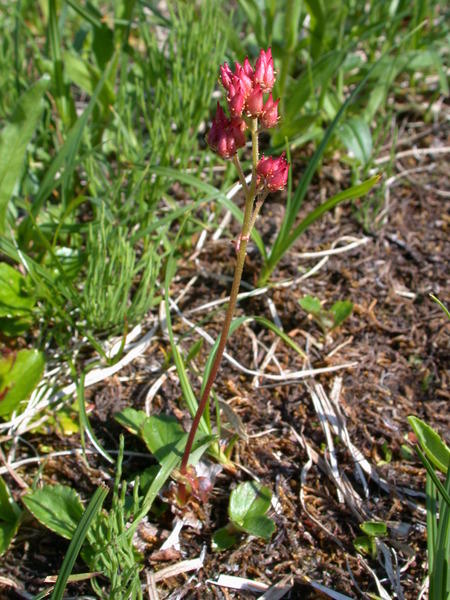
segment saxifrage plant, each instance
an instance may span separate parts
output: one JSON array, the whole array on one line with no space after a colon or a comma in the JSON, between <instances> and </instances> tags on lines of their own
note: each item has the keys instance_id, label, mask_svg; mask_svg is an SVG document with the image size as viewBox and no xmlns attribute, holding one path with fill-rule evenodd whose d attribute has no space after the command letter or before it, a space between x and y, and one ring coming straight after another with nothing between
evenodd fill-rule
<instances>
[{"instance_id":1,"label":"saxifrage plant","mask_svg":"<svg viewBox=\"0 0 450 600\"><path fill-rule=\"evenodd\" d=\"M229 116L225 114L219 103L214 121L207 137L208 144L221 158L233 160L245 195L244 217L241 232L235 243L237 256L230 298L213 363L203 390L198 407L186 444L180 467L181 481L179 487L179 497L182 502L187 500L188 487L192 489L196 477L188 471L188 462L195 437L223 356L236 304L245 261L248 240L262 206L269 193L285 188L288 177L289 165L285 159L284 154L276 158L268 156L260 156L258 138L261 131L275 126L278 121L278 100L274 101L271 91L275 82L275 73L271 49L261 51L253 69L247 57L243 64L237 63L233 72L227 63L220 67L221 82L226 92ZM236 151L246 145L246 132L250 133L252 152L252 176L248 186Z\"/></svg>"}]
</instances>

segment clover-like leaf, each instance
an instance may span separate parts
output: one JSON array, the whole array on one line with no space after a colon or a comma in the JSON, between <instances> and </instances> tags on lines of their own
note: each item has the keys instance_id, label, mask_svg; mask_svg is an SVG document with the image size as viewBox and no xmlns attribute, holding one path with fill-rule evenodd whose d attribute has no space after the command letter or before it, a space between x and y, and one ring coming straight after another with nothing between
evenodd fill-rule
<instances>
[{"instance_id":1,"label":"clover-like leaf","mask_svg":"<svg viewBox=\"0 0 450 600\"><path fill-rule=\"evenodd\" d=\"M65 538L71 539L83 514L84 509L79 496L72 488L62 485L46 485L44 487L26 494L22 499L26 507L41 524Z\"/></svg>"}]
</instances>

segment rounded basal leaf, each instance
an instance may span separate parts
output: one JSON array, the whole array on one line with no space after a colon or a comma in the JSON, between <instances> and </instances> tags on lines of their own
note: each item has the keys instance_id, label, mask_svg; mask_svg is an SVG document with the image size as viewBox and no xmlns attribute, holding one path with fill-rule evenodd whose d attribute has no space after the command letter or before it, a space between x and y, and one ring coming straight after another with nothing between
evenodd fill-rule
<instances>
[{"instance_id":1,"label":"rounded basal leaf","mask_svg":"<svg viewBox=\"0 0 450 600\"><path fill-rule=\"evenodd\" d=\"M444 474L446 474L450 463L450 450L440 437L438 433L422 420L414 416L409 416L408 420L418 439L421 447L423 451L434 466Z\"/></svg>"},{"instance_id":2,"label":"rounded basal leaf","mask_svg":"<svg viewBox=\"0 0 450 600\"><path fill-rule=\"evenodd\" d=\"M83 514L84 509L79 496L73 489L67 486L59 485L53 486L47 485L42 488L25 495L22 499L26 507L41 524L65 538L71 539Z\"/></svg>"},{"instance_id":3,"label":"rounded basal leaf","mask_svg":"<svg viewBox=\"0 0 450 600\"><path fill-rule=\"evenodd\" d=\"M135 435L140 435L141 428L148 417L144 411L131 408L127 407L113 416L115 420L129 431Z\"/></svg>"},{"instance_id":4,"label":"rounded basal leaf","mask_svg":"<svg viewBox=\"0 0 450 600\"><path fill-rule=\"evenodd\" d=\"M231 493L228 512L231 521L242 527L245 519L264 515L269 509L271 502L271 493L270 489L256 482L245 482L238 485Z\"/></svg>"},{"instance_id":5,"label":"rounded basal leaf","mask_svg":"<svg viewBox=\"0 0 450 600\"><path fill-rule=\"evenodd\" d=\"M20 402L27 399L39 382L44 372L44 358L42 353L36 350L21 350L14 355L0 359L0 416L7 415L17 408Z\"/></svg>"},{"instance_id":6,"label":"rounded basal leaf","mask_svg":"<svg viewBox=\"0 0 450 600\"><path fill-rule=\"evenodd\" d=\"M146 419L141 427L140 432L142 437L150 451L156 458L160 462L174 449L177 443L184 434L183 429L175 417L168 415L160 414L162 415L154 415Z\"/></svg>"},{"instance_id":7,"label":"rounded basal leaf","mask_svg":"<svg viewBox=\"0 0 450 600\"><path fill-rule=\"evenodd\" d=\"M255 536L260 537L267 541L269 540L275 531L276 527L274 521L268 517L264 515L258 516L249 516L245 518L243 522L242 527L247 533Z\"/></svg>"},{"instance_id":8,"label":"rounded basal leaf","mask_svg":"<svg viewBox=\"0 0 450 600\"><path fill-rule=\"evenodd\" d=\"M222 551L227 549L233 545L237 542L237 535L234 533L229 531L228 527L224 527L215 532L212 542L212 547L214 551Z\"/></svg>"}]
</instances>

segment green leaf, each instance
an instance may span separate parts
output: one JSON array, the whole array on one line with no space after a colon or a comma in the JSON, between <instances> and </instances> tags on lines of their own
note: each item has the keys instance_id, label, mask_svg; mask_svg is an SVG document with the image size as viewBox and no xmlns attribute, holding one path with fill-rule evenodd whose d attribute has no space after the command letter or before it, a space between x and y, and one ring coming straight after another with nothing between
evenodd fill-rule
<instances>
[{"instance_id":1,"label":"green leaf","mask_svg":"<svg viewBox=\"0 0 450 600\"><path fill-rule=\"evenodd\" d=\"M231 492L228 511L230 520L238 525L242 527L244 520L252 517L256 517L264 515L270 507L271 501L271 493L270 489L256 482L245 482L240 484Z\"/></svg>"},{"instance_id":2,"label":"green leaf","mask_svg":"<svg viewBox=\"0 0 450 600\"><path fill-rule=\"evenodd\" d=\"M322 309L320 301L317 297L313 297L308 295L298 300L301 307L307 312L317 316L322 312Z\"/></svg>"},{"instance_id":3,"label":"green leaf","mask_svg":"<svg viewBox=\"0 0 450 600\"><path fill-rule=\"evenodd\" d=\"M241 527L245 530L248 534L263 538L264 540L268 541L271 537L275 531L276 527L274 521L268 517L264 515L258 516L249 516L245 517Z\"/></svg>"},{"instance_id":4,"label":"green leaf","mask_svg":"<svg viewBox=\"0 0 450 600\"><path fill-rule=\"evenodd\" d=\"M446 474L450 463L450 450L440 437L438 433L422 420L414 416L409 416L408 420L418 439L422 449L432 464L444 474Z\"/></svg>"},{"instance_id":5,"label":"green leaf","mask_svg":"<svg viewBox=\"0 0 450 600\"><path fill-rule=\"evenodd\" d=\"M50 77L45 74L41 79L22 94L18 101L14 112L10 120L0 133L0 234L4 233L6 221L7 206L12 196L17 182L22 172L27 147L33 135L44 108L43 96L50 83Z\"/></svg>"},{"instance_id":6,"label":"green leaf","mask_svg":"<svg viewBox=\"0 0 450 600\"><path fill-rule=\"evenodd\" d=\"M401 456L404 460L411 461L413 461L416 457L416 456L412 448L406 444L402 444L400 448L400 452Z\"/></svg>"},{"instance_id":7,"label":"green leaf","mask_svg":"<svg viewBox=\"0 0 450 600\"><path fill-rule=\"evenodd\" d=\"M450 497L446 490L437 476L435 470L433 466L425 455L422 451L419 446L416 445L415 448L416 452L421 460L423 464L426 469L428 475L436 489L442 496L445 501L450 508ZM447 474L448 477L448 471Z\"/></svg>"},{"instance_id":8,"label":"green leaf","mask_svg":"<svg viewBox=\"0 0 450 600\"><path fill-rule=\"evenodd\" d=\"M168 454L173 451L180 438L186 434L176 418L170 415L153 415L145 420L141 428L141 435L147 446L156 459L161 463Z\"/></svg>"},{"instance_id":9,"label":"green leaf","mask_svg":"<svg viewBox=\"0 0 450 600\"><path fill-rule=\"evenodd\" d=\"M42 488L31 492L22 497L22 499L26 507L41 524L67 539L72 539L77 528L84 511L79 495L72 488L62 485L47 485Z\"/></svg>"},{"instance_id":10,"label":"green leaf","mask_svg":"<svg viewBox=\"0 0 450 600\"><path fill-rule=\"evenodd\" d=\"M344 144L349 152L357 161L363 165L366 165L370 159L372 154L372 138L369 126L367 124L364 120L358 117L350 117L340 128L338 134Z\"/></svg>"},{"instance_id":11,"label":"green leaf","mask_svg":"<svg viewBox=\"0 0 450 600\"><path fill-rule=\"evenodd\" d=\"M17 315L29 314L35 303L35 298L29 295L25 277L18 271L9 265L2 262L0 265L0 317L6 317L11 318Z\"/></svg>"},{"instance_id":12,"label":"green leaf","mask_svg":"<svg viewBox=\"0 0 450 600\"><path fill-rule=\"evenodd\" d=\"M89 504L77 526L60 570L56 584L50 600L62 600L65 588L77 557L88 532L90 526L95 517L99 514L109 490L105 487L99 487L94 494Z\"/></svg>"},{"instance_id":13,"label":"green leaf","mask_svg":"<svg viewBox=\"0 0 450 600\"><path fill-rule=\"evenodd\" d=\"M70 80L80 87L85 92L92 96L97 85L100 80L100 74L98 70L87 62L79 58L72 52L65 52L63 58L65 71ZM108 112L110 105L114 107L115 99L114 93L109 83L107 81L98 95L98 100L105 114Z\"/></svg>"},{"instance_id":14,"label":"green leaf","mask_svg":"<svg viewBox=\"0 0 450 600\"><path fill-rule=\"evenodd\" d=\"M28 398L39 382L43 374L44 368L44 358L42 353L36 350L28 350L24 349L19 351L13 356L0 358L0 416L8 415L23 401Z\"/></svg>"},{"instance_id":15,"label":"green leaf","mask_svg":"<svg viewBox=\"0 0 450 600\"><path fill-rule=\"evenodd\" d=\"M353 543L356 550L362 554L365 554L374 557L376 554L376 545L374 537L363 536L359 536L355 538Z\"/></svg>"},{"instance_id":16,"label":"green leaf","mask_svg":"<svg viewBox=\"0 0 450 600\"><path fill-rule=\"evenodd\" d=\"M21 511L18 505L14 501L6 484L0 475L0 520L10 522L14 522L20 515Z\"/></svg>"},{"instance_id":17,"label":"green leaf","mask_svg":"<svg viewBox=\"0 0 450 600\"><path fill-rule=\"evenodd\" d=\"M334 77L345 57L345 53L341 50L335 50L323 55L314 63L311 69L305 68L300 77L297 77L289 88L286 101L285 116L285 122L289 124L290 119L296 118L299 114L303 106L312 95L317 93L319 88L326 89L331 78Z\"/></svg>"},{"instance_id":18,"label":"green leaf","mask_svg":"<svg viewBox=\"0 0 450 600\"><path fill-rule=\"evenodd\" d=\"M14 501L2 477L0 477L0 555L2 555L8 548L19 527L22 513L19 507Z\"/></svg>"},{"instance_id":19,"label":"green leaf","mask_svg":"<svg viewBox=\"0 0 450 600\"><path fill-rule=\"evenodd\" d=\"M8 522L0 520L0 556L7 550L11 542L16 534L19 527L20 519L18 519L14 522Z\"/></svg>"},{"instance_id":20,"label":"green leaf","mask_svg":"<svg viewBox=\"0 0 450 600\"><path fill-rule=\"evenodd\" d=\"M379 537L377 536L385 536L387 533L387 527L386 523L382 522L371 521L367 521L359 525L361 529L367 536Z\"/></svg>"},{"instance_id":21,"label":"green leaf","mask_svg":"<svg viewBox=\"0 0 450 600\"><path fill-rule=\"evenodd\" d=\"M237 537L236 533L230 532L228 527L223 527L215 532L212 539L212 547L214 551L222 551L227 549L234 545L237 541Z\"/></svg>"},{"instance_id":22,"label":"green leaf","mask_svg":"<svg viewBox=\"0 0 450 600\"><path fill-rule=\"evenodd\" d=\"M430 294L430 296L441 308L449 319L450 319L450 313L446 306L435 296L432 294Z\"/></svg>"},{"instance_id":23,"label":"green leaf","mask_svg":"<svg viewBox=\"0 0 450 600\"><path fill-rule=\"evenodd\" d=\"M144 411L140 410L136 410L132 408L126 408L121 411L115 414L114 417L115 420L129 431L135 435L140 435L141 429L144 423L148 417Z\"/></svg>"},{"instance_id":24,"label":"green leaf","mask_svg":"<svg viewBox=\"0 0 450 600\"><path fill-rule=\"evenodd\" d=\"M346 319L350 316L353 310L353 302L346 300L344 301L338 301L334 303L330 310L330 311L333 316L333 327L337 327Z\"/></svg>"},{"instance_id":25,"label":"green leaf","mask_svg":"<svg viewBox=\"0 0 450 600\"><path fill-rule=\"evenodd\" d=\"M265 47L267 45L267 41L264 29L262 17L262 12L258 2L255 0L239 0L239 3L247 18L256 37L258 44Z\"/></svg>"},{"instance_id":26,"label":"green leaf","mask_svg":"<svg viewBox=\"0 0 450 600\"><path fill-rule=\"evenodd\" d=\"M163 459L159 470L146 493L139 512L135 517L133 522L128 530L128 535L133 536L141 521L148 512L161 489L173 471L181 461L186 439L181 438L174 449Z\"/></svg>"},{"instance_id":27,"label":"green leaf","mask_svg":"<svg viewBox=\"0 0 450 600\"><path fill-rule=\"evenodd\" d=\"M21 273L9 265L2 262L0 265L0 331L10 336L16 336L24 332L32 323L32 309L35 303L35 298L31 296L27 287L27 280Z\"/></svg>"},{"instance_id":28,"label":"green leaf","mask_svg":"<svg viewBox=\"0 0 450 600\"><path fill-rule=\"evenodd\" d=\"M433 540L434 546L432 551L433 555L433 560L429 559L429 573L430 581L429 596L430 600L438 600L450 597L450 503L446 502L442 499L439 503L439 518ZM428 494L430 490L427 485L427 526L428 522L429 513L434 510L432 517L436 524L436 505L434 502L434 508L430 510L428 502ZM450 470L449 468L445 483L445 491L447 498L450 496Z\"/></svg>"},{"instance_id":29,"label":"green leaf","mask_svg":"<svg viewBox=\"0 0 450 600\"><path fill-rule=\"evenodd\" d=\"M160 465L154 464L140 472L138 476L139 478L139 488L140 496L145 496L146 493L155 479L158 474L160 470Z\"/></svg>"}]
</instances>

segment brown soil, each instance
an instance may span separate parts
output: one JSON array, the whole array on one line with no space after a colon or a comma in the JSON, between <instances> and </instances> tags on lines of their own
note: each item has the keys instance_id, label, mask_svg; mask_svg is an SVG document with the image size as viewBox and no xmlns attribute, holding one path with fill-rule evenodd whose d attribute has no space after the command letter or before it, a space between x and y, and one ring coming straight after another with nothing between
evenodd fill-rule
<instances>
[{"instance_id":1,"label":"brown soil","mask_svg":"<svg viewBox=\"0 0 450 600\"><path fill-rule=\"evenodd\" d=\"M162 539L173 526L170 508L162 520L152 520L157 530L141 539L147 571L156 571L178 561L198 557L206 547L203 569L158 582L160 598L243 598L261 595L219 588L208 582L223 574L239 576L272 585L284 579L291 588L284 599L323 597L308 584L309 579L354 598L378 593L370 566L391 595L396 594L381 560L360 556L352 545L362 520L379 520L389 523L388 536L383 540L393 562L398 560L398 579L405 599L416 599L426 576L426 525L422 498L403 490L423 491L425 474L417 459L405 459L403 445L414 440L406 418L415 413L448 437L448 357L449 326L441 309L428 296L432 292L448 305L446 259L450 254L444 154L421 157L420 165L432 169L401 177L391 189L386 221L373 228L367 243L349 252L332 256L317 274L287 287L274 287L265 294L240 302L239 314L271 316L267 299L272 299L285 333L308 352L310 367L317 368L356 362L355 366L312 378L278 384L262 379L258 388L252 387L253 378L224 361L216 387L219 398L228 403L243 422L248 439L238 440L233 457L240 467L234 477L223 471L218 477L208 504L191 503L187 511L192 523L182 528L180 553L158 554ZM145 354L112 378L88 390L90 418L103 447L117 449L119 433L125 431L110 417L124 406L143 408L147 390L162 373L169 346L167 338L160 334ZM270 513L278 530L269 543L243 536L241 544L221 553L211 552L211 534L226 523L226 508L230 491L238 481L250 480L252 473L275 492L280 505ZM3 560L1 572L21 583L30 594L43 589L43 578L57 573L68 543L32 522L25 523ZM354 462L345 444L335 440L338 469L349 485L343 503L324 460L329 458L326 439L311 399L311 391L320 383L329 397L336 378L343 378L339 400L351 441L391 488L385 492L372 477L367 477L368 498L356 473ZM184 312L227 294L234 263L234 249L230 243L207 243L196 262L183 260L170 291L175 299L193 275L199 277L178 306ZM271 281L291 280L318 262L319 258L303 259L298 253L326 249L341 236L364 236L353 206L342 206L310 228L281 263ZM73 485L87 499L109 469L100 457L89 456L89 470L77 456L50 460L42 470L47 479ZM299 306L298 299L307 294L317 296L328 308L336 300L349 299L355 304L352 316L326 336ZM230 339L227 351L248 368L257 369L266 355L260 345L255 357L252 344L255 339L269 347L276 336L254 322ZM188 424L176 376L171 373L152 402L151 411L175 414ZM307 208L318 201L320 190L332 191L336 186L336 172L344 183L349 176L338 162L327 162L304 204ZM283 210L283 197L277 197L266 204L258 226L268 244ZM293 371L309 367L300 356L279 341L275 355L284 370ZM79 447L79 437L30 435L30 443L60 449ZM257 252L250 247L244 278L253 286L260 268ZM125 456L125 478L153 463L151 458ZM216 338L223 312L223 306L200 325ZM444 130L419 140L423 147L446 145ZM417 159L411 156L398 161L394 173L419 167ZM304 503L299 498L301 477L311 448L314 464L305 472ZM144 445L126 433L126 450L146 453ZM88 583L67 588L73 597L91 593ZM20 475L30 483L38 467L19 468ZM183 338L182 349L186 352L198 336L194 331ZM200 372L207 353L206 347L194 361ZM188 332L187 326L174 319L176 334ZM298 156L293 171L300 177L304 163ZM207 313L188 317L198 323ZM80 561L74 572L87 570ZM267 372L278 373L272 362ZM18 490L14 480L7 478L12 488ZM5 589L5 597L15 597Z\"/></svg>"}]
</instances>

